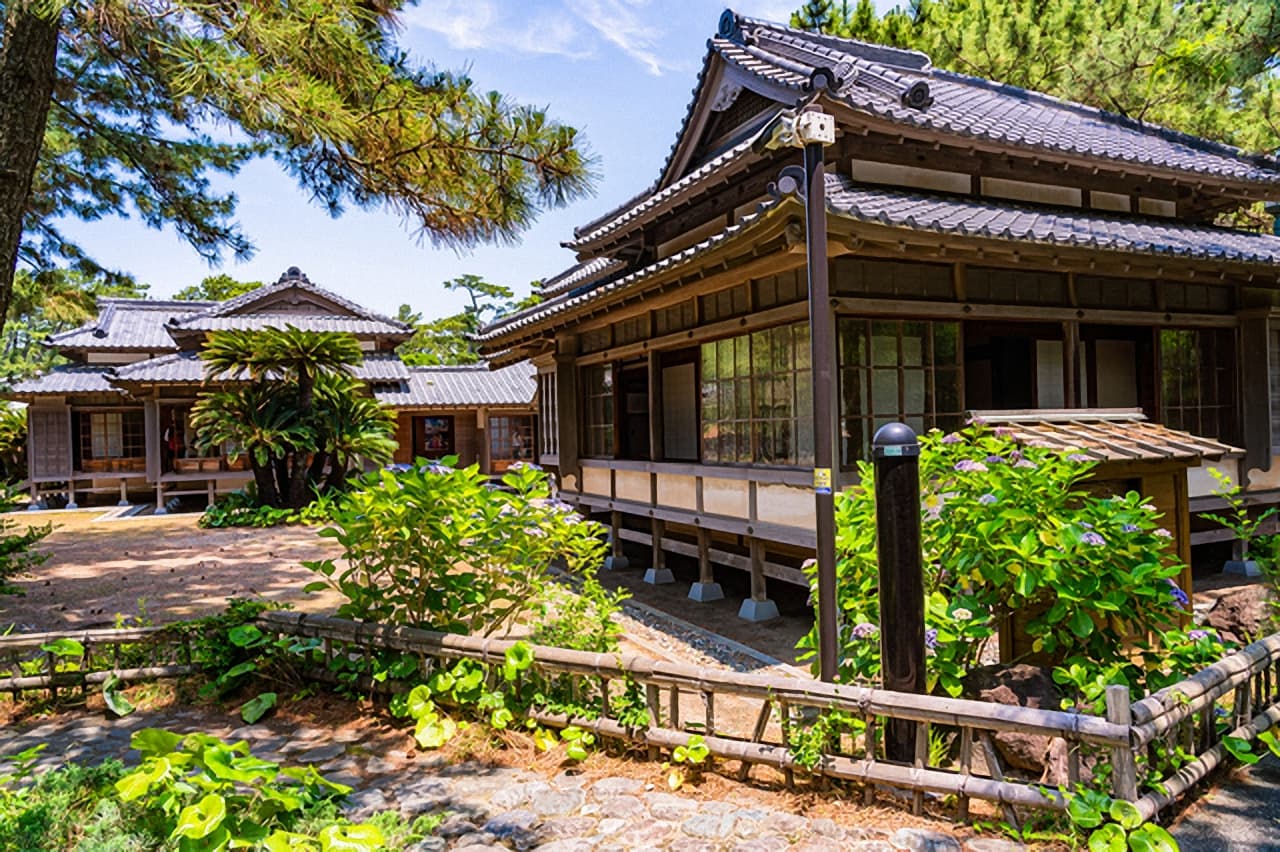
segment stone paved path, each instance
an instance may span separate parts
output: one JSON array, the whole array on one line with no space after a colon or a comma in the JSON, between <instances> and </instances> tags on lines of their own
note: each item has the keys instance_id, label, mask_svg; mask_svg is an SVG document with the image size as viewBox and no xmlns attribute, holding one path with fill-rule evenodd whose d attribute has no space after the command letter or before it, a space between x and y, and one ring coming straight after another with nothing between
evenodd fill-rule
<instances>
[{"instance_id":1,"label":"stone paved path","mask_svg":"<svg viewBox=\"0 0 1280 852\"><path fill-rule=\"evenodd\" d=\"M1187 811L1170 830L1185 852L1278 852L1280 848L1280 760L1268 755L1255 765L1238 769Z\"/></svg>"},{"instance_id":2,"label":"stone paved path","mask_svg":"<svg viewBox=\"0 0 1280 852\"><path fill-rule=\"evenodd\" d=\"M999 852L1023 848L1003 841L981 838L964 844L947 834L910 828L894 831L843 826L833 821L725 801L707 801L656 790L635 778L611 777L590 781L563 773L550 779L526 770L470 763L449 765L429 758L408 759L406 733L371 724L357 729L281 728L277 722L245 726L192 709L137 713L120 720L105 720L101 714L69 713L45 723L15 725L0 731L0 757L46 742L37 772L71 761L91 763L110 757L137 762L128 742L133 731L150 726L179 731L202 730L224 739L248 739L255 755L274 761L315 764L328 778L355 787L347 808L354 819L392 807L408 816L444 812L450 815L435 835L417 846L418 852L437 850L542 850L546 852L576 852L580 850L682 850L686 852L770 852L774 850L881 852L903 849L937 852Z\"/></svg>"}]
</instances>

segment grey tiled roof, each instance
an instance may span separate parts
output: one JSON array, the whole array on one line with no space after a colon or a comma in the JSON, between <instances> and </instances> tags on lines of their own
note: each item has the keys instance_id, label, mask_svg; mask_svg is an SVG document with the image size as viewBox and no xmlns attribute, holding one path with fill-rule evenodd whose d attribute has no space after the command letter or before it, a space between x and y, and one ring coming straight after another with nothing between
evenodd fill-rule
<instances>
[{"instance_id":1,"label":"grey tiled roof","mask_svg":"<svg viewBox=\"0 0 1280 852\"><path fill-rule=\"evenodd\" d=\"M115 368L112 376L119 382L175 384L201 383L205 377L205 365L196 352L184 351L154 358ZM410 376L410 371L393 352L367 353L364 362L352 368L352 374L358 378L369 381L406 381ZM219 377L220 381L228 380L224 377Z\"/></svg>"},{"instance_id":2,"label":"grey tiled roof","mask_svg":"<svg viewBox=\"0 0 1280 852\"><path fill-rule=\"evenodd\" d=\"M551 296L599 281L625 268L624 262L606 257L599 257L579 264L551 278L545 280L541 288L541 294L545 297Z\"/></svg>"},{"instance_id":3,"label":"grey tiled roof","mask_svg":"<svg viewBox=\"0 0 1280 852\"><path fill-rule=\"evenodd\" d=\"M536 391L535 370L529 362L525 361L492 371L484 364L452 366L412 367L409 381L396 390L375 386L373 395L381 402L390 406L406 408L454 408L487 405L500 406L531 405Z\"/></svg>"},{"instance_id":4,"label":"grey tiled roof","mask_svg":"<svg viewBox=\"0 0 1280 852\"><path fill-rule=\"evenodd\" d=\"M1016 87L920 65L923 54L885 49L850 40L824 37L762 21L738 17L739 34L712 40L713 49L728 61L757 76L788 87L800 88L816 68L829 68L841 79L837 96L853 108L903 124L964 137L984 138L1013 146L1045 150L1223 178L1274 185L1280 183L1280 164L1275 159L1250 156L1235 148ZM923 108L908 107L901 98L907 88L918 83L926 84L933 101Z\"/></svg>"},{"instance_id":5,"label":"grey tiled roof","mask_svg":"<svg viewBox=\"0 0 1280 852\"><path fill-rule=\"evenodd\" d=\"M308 331L329 332L343 332L358 335L375 335L402 336L406 334L403 326L383 320L334 315L312 316L292 314L269 314L252 313L240 315L224 316L196 315L172 324L174 331L204 331L276 329L284 329L289 326Z\"/></svg>"},{"instance_id":6,"label":"grey tiled roof","mask_svg":"<svg viewBox=\"0 0 1280 852\"><path fill-rule=\"evenodd\" d=\"M98 300L99 316L91 322L78 328L52 335L48 339L49 345L61 349L169 351L178 348L164 327L170 318L209 308L214 303L173 300L103 298Z\"/></svg>"},{"instance_id":7,"label":"grey tiled roof","mask_svg":"<svg viewBox=\"0 0 1280 852\"><path fill-rule=\"evenodd\" d=\"M1201 260L1264 264L1280 263L1280 236L1185 223L1168 219L1114 215L1090 211L1035 207L906 192L861 186L840 175L827 175L828 208L832 215L916 231L927 231L973 237L1148 255L1162 255Z\"/></svg>"},{"instance_id":8,"label":"grey tiled roof","mask_svg":"<svg viewBox=\"0 0 1280 852\"><path fill-rule=\"evenodd\" d=\"M251 315L253 304L264 301L290 290L295 290L315 295L347 310L353 316L386 327L394 328L396 333L412 333L413 328L396 320L374 312L336 293L313 284L297 267L291 267L273 284L261 287L220 303L215 303L206 310L181 319L174 323L175 328L199 330L209 330L201 323L211 318L230 317L238 314Z\"/></svg>"},{"instance_id":9,"label":"grey tiled roof","mask_svg":"<svg viewBox=\"0 0 1280 852\"><path fill-rule=\"evenodd\" d=\"M412 373L411 368L404 364L396 354L389 352L379 352L375 353L366 353L362 363L352 368L352 374L359 379L369 382L397 382L410 380Z\"/></svg>"},{"instance_id":10,"label":"grey tiled roof","mask_svg":"<svg viewBox=\"0 0 1280 852\"><path fill-rule=\"evenodd\" d=\"M747 216L718 234L682 250L646 267L604 282L590 289L583 288L563 293L522 311L503 317L484 327L474 338L481 342L492 340L514 330L526 327L608 295L635 287L657 274L692 260L705 251L719 245L748 230L763 217L764 213L778 204L774 201L763 204L758 212Z\"/></svg>"},{"instance_id":11,"label":"grey tiled roof","mask_svg":"<svg viewBox=\"0 0 1280 852\"><path fill-rule=\"evenodd\" d=\"M1111 215L1095 211L1037 207L862 186L842 175L827 174L828 211L831 215L890 227L977 238L1148 255L1160 255L1196 260L1268 265L1280 264L1280 237L1150 217ZM762 205L759 212L702 242L654 264L588 290L565 293L519 313L507 316L482 329L476 340L488 342L642 283L656 274L685 262L741 233L778 205L774 200Z\"/></svg>"},{"instance_id":12,"label":"grey tiled roof","mask_svg":"<svg viewBox=\"0 0 1280 852\"><path fill-rule=\"evenodd\" d=\"M716 58L799 99L807 94L813 72L819 68L833 71L841 82L833 96L853 109L899 124L951 136L989 140L1009 147L1038 150L1271 186L1280 185L1280 160L1248 154L1232 147L1013 86L933 68L926 54L812 33L725 12L734 25L726 34L727 22L722 19L721 33L712 39L688 109L657 181L639 195L575 230L569 247L579 247L638 219L664 199L701 183L708 165L717 171L748 157L749 143L741 143L683 176L672 173L679 153L697 140L685 139L704 94L700 91ZM922 86L932 100L922 109L904 105L902 95L913 86Z\"/></svg>"},{"instance_id":13,"label":"grey tiled roof","mask_svg":"<svg viewBox=\"0 0 1280 852\"><path fill-rule=\"evenodd\" d=\"M10 392L13 395L56 395L94 393L119 393L118 389L109 384L108 377L108 370L100 366L63 366L54 369L46 374L16 383Z\"/></svg>"}]
</instances>

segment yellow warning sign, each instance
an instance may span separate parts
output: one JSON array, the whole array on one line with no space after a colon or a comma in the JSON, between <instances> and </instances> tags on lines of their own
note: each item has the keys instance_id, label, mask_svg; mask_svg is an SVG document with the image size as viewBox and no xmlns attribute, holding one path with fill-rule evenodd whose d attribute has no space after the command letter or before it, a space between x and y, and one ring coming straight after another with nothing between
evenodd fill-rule
<instances>
[{"instance_id":1,"label":"yellow warning sign","mask_svg":"<svg viewBox=\"0 0 1280 852\"><path fill-rule=\"evenodd\" d=\"M827 493L831 491L832 485L832 470L829 468L814 468L814 489L820 492Z\"/></svg>"}]
</instances>

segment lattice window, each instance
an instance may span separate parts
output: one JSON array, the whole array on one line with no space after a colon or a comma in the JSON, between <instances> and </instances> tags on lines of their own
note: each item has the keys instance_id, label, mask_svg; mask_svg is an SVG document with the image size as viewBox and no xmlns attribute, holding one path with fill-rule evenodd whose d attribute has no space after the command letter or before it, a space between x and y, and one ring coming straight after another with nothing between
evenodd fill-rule
<instances>
[{"instance_id":1,"label":"lattice window","mask_svg":"<svg viewBox=\"0 0 1280 852\"><path fill-rule=\"evenodd\" d=\"M145 428L143 411L126 411L80 412L81 459L86 460L125 458L139 458L145 456Z\"/></svg>"},{"instance_id":2,"label":"lattice window","mask_svg":"<svg viewBox=\"0 0 1280 852\"><path fill-rule=\"evenodd\" d=\"M834 263L833 289L838 295L857 296L882 296L898 298L949 301L954 299L953 267L945 265L841 258Z\"/></svg>"},{"instance_id":3,"label":"lattice window","mask_svg":"<svg viewBox=\"0 0 1280 852\"><path fill-rule=\"evenodd\" d=\"M1227 329L1163 329L1159 332L1161 380L1161 421L1167 426L1201 436L1230 442L1236 438L1234 411L1234 333Z\"/></svg>"},{"instance_id":4,"label":"lattice window","mask_svg":"<svg viewBox=\"0 0 1280 852\"><path fill-rule=\"evenodd\" d=\"M704 344L701 351L702 369L702 453L704 464L732 464L813 465L812 390L808 325L801 322Z\"/></svg>"},{"instance_id":5,"label":"lattice window","mask_svg":"<svg viewBox=\"0 0 1280 852\"><path fill-rule=\"evenodd\" d=\"M539 416L541 427L539 431L539 456L558 456L558 428L557 381L555 372L541 372L538 377L539 390L538 399Z\"/></svg>"},{"instance_id":6,"label":"lattice window","mask_svg":"<svg viewBox=\"0 0 1280 852\"><path fill-rule=\"evenodd\" d=\"M932 428L953 431L963 423L962 349L958 322L884 321L843 318L838 322L842 425L842 461L846 466L867 458L874 430L891 421L903 421L919 433Z\"/></svg>"},{"instance_id":7,"label":"lattice window","mask_svg":"<svg viewBox=\"0 0 1280 852\"><path fill-rule=\"evenodd\" d=\"M615 439L614 373L611 364L588 366L582 370L584 411L585 455L592 457L613 457L615 450Z\"/></svg>"}]
</instances>

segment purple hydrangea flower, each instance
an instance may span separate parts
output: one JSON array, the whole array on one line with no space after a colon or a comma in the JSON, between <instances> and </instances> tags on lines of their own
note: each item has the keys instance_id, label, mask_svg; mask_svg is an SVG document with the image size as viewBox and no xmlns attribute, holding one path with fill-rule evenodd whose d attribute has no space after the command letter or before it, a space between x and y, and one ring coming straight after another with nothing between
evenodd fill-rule
<instances>
[{"instance_id":1,"label":"purple hydrangea flower","mask_svg":"<svg viewBox=\"0 0 1280 852\"><path fill-rule=\"evenodd\" d=\"M1189 631L1187 635L1188 639L1192 641L1197 641L1210 638L1214 635L1208 631L1203 629L1194 629Z\"/></svg>"},{"instance_id":2,"label":"purple hydrangea flower","mask_svg":"<svg viewBox=\"0 0 1280 852\"><path fill-rule=\"evenodd\" d=\"M541 471L544 469L538 465L531 462L517 461L508 466L508 471L518 471L526 469L537 471Z\"/></svg>"},{"instance_id":3,"label":"purple hydrangea flower","mask_svg":"<svg viewBox=\"0 0 1280 852\"><path fill-rule=\"evenodd\" d=\"M1172 533L1168 530L1164 528L1157 528L1153 534L1158 537L1167 539L1172 538Z\"/></svg>"},{"instance_id":4,"label":"purple hydrangea flower","mask_svg":"<svg viewBox=\"0 0 1280 852\"><path fill-rule=\"evenodd\" d=\"M1038 466L1029 460L1025 459L1019 459L1013 466L1017 468L1028 469L1034 469Z\"/></svg>"},{"instance_id":5,"label":"purple hydrangea flower","mask_svg":"<svg viewBox=\"0 0 1280 852\"><path fill-rule=\"evenodd\" d=\"M1089 530L1093 529L1093 524L1086 522L1080 522L1080 526L1084 529Z\"/></svg>"},{"instance_id":6,"label":"purple hydrangea flower","mask_svg":"<svg viewBox=\"0 0 1280 852\"><path fill-rule=\"evenodd\" d=\"M863 622L856 625L852 630L853 637L861 640L874 638L879 632L879 628L875 625L867 622Z\"/></svg>"},{"instance_id":7,"label":"purple hydrangea flower","mask_svg":"<svg viewBox=\"0 0 1280 852\"><path fill-rule=\"evenodd\" d=\"M1080 453L1074 453L1067 456L1067 460L1074 463L1087 463L1093 460L1087 455Z\"/></svg>"},{"instance_id":8,"label":"purple hydrangea flower","mask_svg":"<svg viewBox=\"0 0 1280 852\"><path fill-rule=\"evenodd\" d=\"M933 628L928 628L925 633L925 644L927 649L936 649L938 645L938 631Z\"/></svg>"},{"instance_id":9,"label":"purple hydrangea flower","mask_svg":"<svg viewBox=\"0 0 1280 852\"><path fill-rule=\"evenodd\" d=\"M426 467L426 471L432 474L441 475L448 474L454 472L453 468L443 464L433 463Z\"/></svg>"},{"instance_id":10,"label":"purple hydrangea flower","mask_svg":"<svg viewBox=\"0 0 1280 852\"><path fill-rule=\"evenodd\" d=\"M1190 603L1188 596L1172 578L1165 578L1165 582L1168 584L1170 592L1174 599L1175 603L1179 609L1185 609Z\"/></svg>"},{"instance_id":11,"label":"purple hydrangea flower","mask_svg":"<svg viewBox=\"0 0 1280 852\"><path fill-rule=\"evenodd\" d=\"M1012 428L1005 426L998 426L993 429L995 435L999 437L1008 437L1012 436L1016 433Z\"/></svg>"},{"instance_id":12,"label":"purple hydrangea flower","mask_svg":"<svg viewBox=\"0 0 1280 852\"><path fill-rule=\"evenodd\" d=\"M1006 459L1002 456L993 454L986 457L985 461L989 464L999 465L1006 463Z\"/></svg>"},{"instance_id":13,"label":"purple hydrangea flower","mask_svg":"<svg viewBox=\"0 0 1280 852\"><path fill-rule=\"evenodd\" d=\"M1101 535L1095 532L1090 531L1083 534L1080 539L1082 543L1092 546L1102 546L1106 544L1105 538Z\"/></svg>"},{"instance_id":14,"label":"purple hydrangea flower","mask_svg":"<svg viewBox=\"0 0 1280 852\"><path fill-rule=\"evenodd\" d=\"M988 469L986 465L981 462L965 459L955 464L954 469L958 472L986 472Z\"/></svg>"},{"instance_id":15,"label":"purple hydrangea flower","mask_svg":"<svg viewBox=\"0 0 1280 852\"><path fill-rule=\"evenodd\" d=\"M948 445L954 445L962 442L961 436L957 433L949 433L942 438L941 443Z\"/></svg>"},{"instance_id":16,"label":"purple hydrangea flower","mask_svg":"<svg viewBox=\"0 0 1280 852\"><path fill-rule=\"evenodd\" d=\"M1133 533L1138 532L1140 528L1136 525L1127 523L1122 526L1123 532L1128 533Z\"/></svg>"},{"instance_id":17,"label":"purple hydrangea flower","mask_svg":"<svg viewBox=\"0 0 1280 852\"><path fill-rule=\"evenodd\" d=\"M987 493L978 498L978 502L983 505L991 505L997 502L997 497L992 493Z\"/></svg>"}]
</instances>

